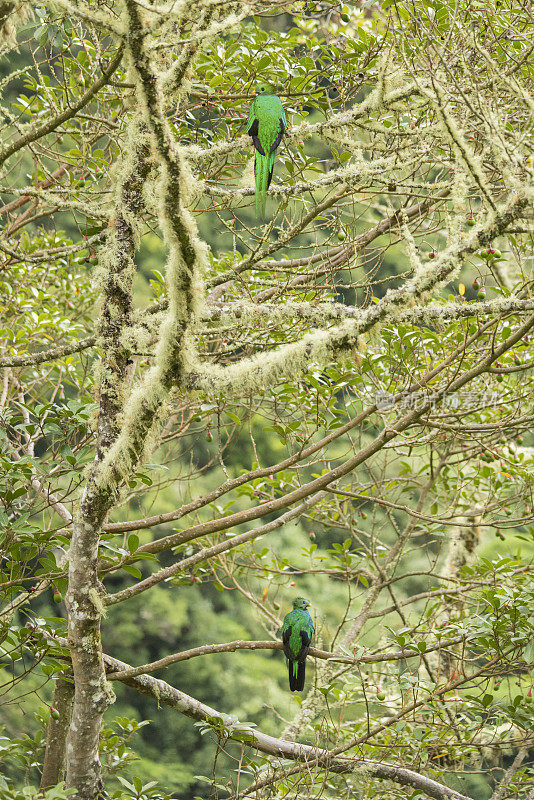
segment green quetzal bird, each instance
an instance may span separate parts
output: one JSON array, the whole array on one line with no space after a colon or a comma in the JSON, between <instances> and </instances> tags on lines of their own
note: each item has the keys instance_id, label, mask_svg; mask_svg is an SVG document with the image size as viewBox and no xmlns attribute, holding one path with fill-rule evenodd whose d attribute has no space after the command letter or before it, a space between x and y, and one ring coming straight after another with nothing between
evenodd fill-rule
<instances>
[{"instance_id":1,"label":"green quetzal bird","mask_svg":"<svg viewBox=\"0 0 534 800\"><path fill-rule=\"evenodd\" d=\"M266 192L271 183L276 152L287 126L285 113L280 100L269 83L259 83L255 85L256 95L250 108L247 125L247 132L251 137L256 151L255 156L255 192L256 214L265 218Z\"/></svg>"},{"instance_id":2,"label":"green quetzal bird","mask_svg":"<svg viewBox=\"0 0 534 800\"><path fill-rule=\"evenodd\" d=\"M289 678L289 686L291 691L300 691L304 688L306 659L314 632L314 627L312 619L307 609L310 604L304 597L297 597L293 602L293 610L287 614L284 618L281 630L284 652L288 662Z\"/></svg>"}]
</instances>

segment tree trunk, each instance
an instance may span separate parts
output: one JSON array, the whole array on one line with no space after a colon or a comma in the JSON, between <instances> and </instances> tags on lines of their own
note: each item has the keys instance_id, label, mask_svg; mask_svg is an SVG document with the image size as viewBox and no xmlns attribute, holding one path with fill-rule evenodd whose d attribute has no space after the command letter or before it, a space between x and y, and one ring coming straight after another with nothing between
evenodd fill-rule
<instances>
[{"instance_id":1,"label":"tree trunk","mask_svg":"<svg viewBox=\"0 0 534 800\"><path fill-rule=\"evenodd\" d=\"M96 572L99 534L101 519L96 520L93 526L83 520L90 518L87 506L91 507L97 496L96 488L90 484L86 490L78 518L75 523L70 553L69 574L69 585L66 602L69 614L68 625L68 637L75 682L73 714L67 740L67 768L66 781L67 787L75 789L75 800L91 800L103 789L99 757L99 739L102 717L106 709L114 700L114 695L106 679L102 655L100 628L102 606L98 589L99 585Z\"/></svg>"},{"instance_id":2,"label":"tree trunk","mask_svg":"<svg viewBox=\"0 0 534 800\"><path fill-rule=\"evenodd\" d=\"M52 710L59 712L59 719L54 719L51 714L47 728L46 747L40 786L42 790L56 786L63 776L67 735L71 718L74 693L74 685L71 672L66 672L57 678L55 685L52 704Z\"/></svg>"},{"instance_id":3,"label":"tree trunk","mask_svg":"<svg viewBox=\"0 0 534 800\"><path fill-rule=\"evenodd\" d=\"M102 313L99 322L99 331L104 344L104 367L100 384L100 403L96 455L74 523L69 558L69 583L66 598L68 613L68 635L75 685L73 714L67 741L67 787L75 789L74 800L91 800L103 789L99 756L99 739L102 717L106 709L114 700L114 693L106 679L102 653L100 627L103 608L101 597L102 587L97 576L99 535L101 528L116 497L120 474L102 476L102 463L118 434L120 417L131 369L131 353L121 342L121 333L131 320L132 306L131 289L134 270L135 234L133 221L142 209L142 188L149 170L148 148L135 118L130 127L129 152L135 155L133 165L126 162L115 223L108 244L109 262L104 285Z\"/></svg>"}]
</instances>

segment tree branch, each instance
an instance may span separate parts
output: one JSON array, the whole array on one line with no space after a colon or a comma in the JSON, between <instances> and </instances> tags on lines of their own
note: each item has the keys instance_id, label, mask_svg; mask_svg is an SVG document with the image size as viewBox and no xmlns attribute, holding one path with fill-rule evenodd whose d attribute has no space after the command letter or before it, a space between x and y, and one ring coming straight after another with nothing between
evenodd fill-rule
<instances>
[{"instance_id":1,"label":"tree branch","mask_svg":"<svg viewBox=\"0 0 534 800\"><path fill-rule=\"evenodd\" d=\"M344 774L354 773L360 771L367 775L417 789L438 800L449 798L453 800L471 800L467 797L434 780L408 769L391 764L366 759L334 758L328 750L303 744L286 741L265 734L255 728L248 728L244 725L238 725L236 718L222 713L177 690L165 682L147 675L131 678L124 678L122 682L130 686L143 694L153 697L156 701L174 709L191 718L209 724L219 720L229 731L229 738L245 744L267 755L306 763L313 763L328 771ZM131 669L128 664L106 655L105 662L109 669L108 677L112 678L113 672L125 672Z\"/></svg>"},{"instance_id":2,"label":"tree branch","mask_svg":"<svg viewBox=\"0 0 534 800\"><path fill-rule=\"evenodd\" d=\"M106 83L119 66L121 62L123 54L123 47L121 44L115 57L103 72L101 77L84 92L76 103L69 107L52 119L40 126L29 131L17 140L0 152L0 166L12 155L24 147L58 128L63 123L75 116L78 111L85 106ZM59 168L64 171L64 167Z\"/></svg>"},{"instance_id":3,"label":"tree branch","mask_svg":"<svg viewBox=\"0 0 534 800\"><path fill-rule=\"evenodd\" d=\"M282 304L270 304L222 303L207 307L203 314L202 320L229 322L236 320L243 320L245 324L262 317L267 319L270 324L289 324L297 318L316 327L328 321L341 321L359 318L362 308L335 303L290 302ZM427 325L435 322L481 316L528 311L534 310L534 299L528 298L506 297L493 300L441 304L419 305L403 310L398 320L416 325Z\"/></svg>"},{"instance_id":4,"label":"tree branch","mask_svg":"<svg viewBox=\"0 0 534 800\"><path fill-rule=\"evenodd\" d=\"M68 355L85 350L95 345L97 340L96 334L74 343L71 343L46 350L38 353L32 353L22 356L7 356L0 359L0 367L21 367L35 365L62 358Z\"/></svg>"},{"instance_id":5,"label":"tree branch","mask_svg":"<svg viewBox=\"0 0 534 800\"><path fill-rule=\"evenodd\" d=\"M56 710L59 714L57 721L51 714L46 733L46 748L40 784L40 789L44 790L57 785L61 780L65 762L66 742L71 717L74 694L74 685L71 675L67 672L56 678L52 703L52 712Z\"/></svg>"},{"instance_id":6,"label":"tree branch","mask_svg":"<svg viewBox=\"0 0 534 800\"><path fill-rule=\"evenodd\" d=\"M31 199L32 195L22 195L22 196L0 207L0 217L14 211L26 204ZM67 172L67 165L62 165L57 170L52 173L50 177L38 183L34 188L38 190L48 188L56 183L57 179Z\"/></svg>"},{"instance_id":7,"label":"tree branch","mask_svg":"<svg viewBox=\"0 0 534 800\"><path fill-rule=\"evenodd\" d=\"M312 456L341 436L347 433L359 424L376 410L376 405L371 405L344 425L336 429L331 433L278 463L267 467L246 472L239 476L228 480L206 495L173 511L156 515L142 519L120 522L105 523L104 527L105 532L118 533L149 528L179 519L215 501L225 494L239 487L252 480L269 476L286 469Z\"/></svg>"},{"instance_id":8,"label":"tree branch","mask_svg":"<svg viewBox=\"0 0 534 800\"><path fill-rule=\"evenodd\" d=\"M107 677L111 680L123 680L163 669L175 663L214 653L221 653L234 652L238 650L283 650L283 643L278 641L264 640L255 640L249 641L238 640L226 643L206 645L169 655L154 662L149 663L120 672L112 673ZM394 651L363 656L356 658L311 647L308 652L310 657L344 664L377 663L401 660L421 655L421 651L407 647L398 652ZM425 653L443 649L466 640L462 636L426 647Z\"/></svg>"},{"instance_id":9,"label":"tree branch","mask_svg":"<svg viewBox=\"0 0 534 800\"><path fill-rule=\"evenodd\" d=\"M173 564L154 573L144 580L111 595L105 595L103 599L105 605L112 605L130 598L173 576L178 573L191 568L201 562L241 545L252 541L283 526L290 521L299 517L306 511L326 497L327 492L318 492L317 494L307 497L295 508L286 512L276 519L248 532L228 538L211 547L202 549L194 555ZM113 567L113 571L121 567Z\"/></svg>"}]
</instances>

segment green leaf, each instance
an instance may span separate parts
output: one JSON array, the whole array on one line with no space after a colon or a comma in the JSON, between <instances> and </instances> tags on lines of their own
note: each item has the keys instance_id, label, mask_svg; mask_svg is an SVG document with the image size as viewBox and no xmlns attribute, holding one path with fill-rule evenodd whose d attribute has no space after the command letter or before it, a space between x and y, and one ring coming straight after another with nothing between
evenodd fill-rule
<instances>
[{"instance_id":1,"label":"green leaf","mask_svg":"<svg viewBox=\"0 0 534 800\"><path fill-rule=\"evenodd\" d=\"M137 568L131 565L122 565L121 569L135 577L139 579L143 576L142 575L141 571Z\"/></svg>"}]
</instances>

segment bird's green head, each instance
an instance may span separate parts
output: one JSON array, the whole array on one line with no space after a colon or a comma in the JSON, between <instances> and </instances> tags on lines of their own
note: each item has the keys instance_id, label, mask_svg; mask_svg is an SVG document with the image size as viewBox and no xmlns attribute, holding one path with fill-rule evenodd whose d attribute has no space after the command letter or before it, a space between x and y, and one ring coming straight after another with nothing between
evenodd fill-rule
<instances>
[{"instance_id":1,"label":"bird's green head","mask_svg":"<svg viewBox=\"0 0 534 800\"><path fill-rule=\"evenodd\" d=\"M262 81L264 82L256 82L254 86L255 91L257 95L275 95L275 90L273 85L268 82Z\"/></svg>"},{"instance_id":2,"label":"bird's green head","mask_svg":"<svg viewBox=\"0 0 534 800\"><path fill-rule=\"evenodd\" d=\"M296 609L301 609L305 610L310 605L309 601L302 597L298 597L294 599L293 604L293 608Z\"/></svg>"}]
</instances>

